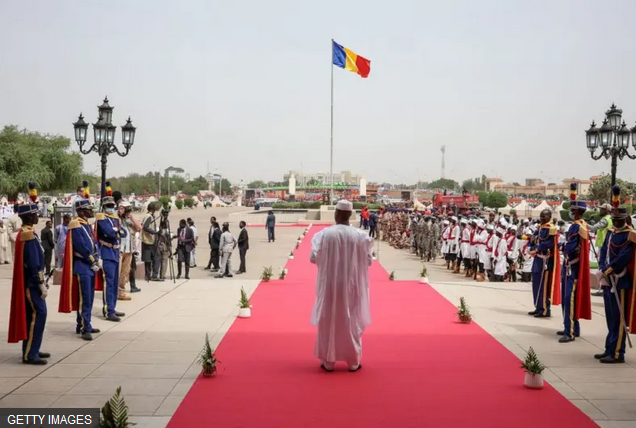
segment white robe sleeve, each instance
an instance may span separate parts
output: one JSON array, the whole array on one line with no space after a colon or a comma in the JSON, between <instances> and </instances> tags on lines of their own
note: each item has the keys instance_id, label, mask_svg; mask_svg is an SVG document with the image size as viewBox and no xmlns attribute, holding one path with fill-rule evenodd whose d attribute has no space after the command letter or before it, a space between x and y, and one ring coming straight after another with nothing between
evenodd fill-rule
<instances>
[{"instance_id":1,"label":"white robe sleeve","mask_svg":"<svg viewBox=\"0 0 636 428\"><path fill-rule=\"evenodd\" d=\"M311 245L312 247L310 254L310 262L317 265L319 258L321 245L322 241L323 231L319 231L312 239Z\"/></svg>"}]
</instances>

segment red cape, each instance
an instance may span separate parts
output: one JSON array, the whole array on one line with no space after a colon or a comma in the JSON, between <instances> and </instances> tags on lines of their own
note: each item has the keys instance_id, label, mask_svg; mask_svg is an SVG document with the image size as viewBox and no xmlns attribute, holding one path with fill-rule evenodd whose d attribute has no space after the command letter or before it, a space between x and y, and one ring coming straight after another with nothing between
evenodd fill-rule
<instances>
[{"instance_id":1,"label":"red cape","mask_svg":"<svg viewBox=\"0 0 636 428\"><path fill-rule=\"evenodd\" d=\"M591 320L592 316L591 303L591 293L590 270L589 256L590 246L589 235L585 232L585 238L579 234L580 245L579 260L579 267L577 283L577 292L574 310L575 319L584 319Z\"/></svg>"},{"instance_id":2,"label":"red cape","mask_svg":"<svg viewBox=\"0 0 636 428\"><path fill-rule=\"evenodd\" d=\"M17 235L15 246L15 252L12 287L8 336L8 343L15 343L27 339L26 312L25 304L26 304L24 277L24 261L23 263L24 244L21 238L22 230L20 230Z\"/></svg>"},{"instance_id":3,"label":"red cape","mask_svg":"<svg viewBox=\"0 0 636 428\"><path fill-rule=\"evenodd\" d=\"M66 240L64 260L60 293L60 298L58 312L65 313L70 313L73 311L77 311L79 307L79 286L77 277L73 275L73 246L72 239L74 228L69 227L69 228Z\"/></svg>"},{"instance_id":4,"label":"red cape","mask_svg":"<svg viewBox=\"0 0 636 428\"><path fill-rule=\"evenodd\" d=\"M636 310L636 289L633 287L636 286L636 278L635 274L636 268L636 249L633 255L632 260L628 266L628 270L632 278L632 287L627 293L627 310L625 314L626 320L629 330L630 334L636 333L636 314L634 313ZM632 234L636 233L635 231L631 231L628 233Z\"/></svg>"},{"instance_id":5,"label":"red cape","mask_svg":"<svg viewBox=\"0 0 636 428\"><path fill-rule=\"evenodd\" d=\"M560 252L558 244L559 235L558 233L553 236L554 242L554 265L553 272L551 278L551 291L552 293L550 297L552 305L561 305L561 265Z\"/></svg>"}]
</instances>

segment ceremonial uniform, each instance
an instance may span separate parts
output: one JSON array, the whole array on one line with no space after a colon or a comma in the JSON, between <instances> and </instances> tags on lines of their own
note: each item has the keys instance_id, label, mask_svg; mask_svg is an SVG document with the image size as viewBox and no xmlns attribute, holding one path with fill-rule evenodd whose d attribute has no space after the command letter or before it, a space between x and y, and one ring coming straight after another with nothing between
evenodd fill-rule
<instances>
[{"instance_id":1,"label":"ceremonial uniform","mask_svg":"<svg viewBox=\"0 0 636 428\"><path fill-rule=\"evenodd\" d=\"M547 317L551 316L551 304L560 305L560 257L558 245L558 232L556 227L550 223L541 224L541 226L533 239L531 250L535 253L535 258L532 269L532 278L534 305L536 309L530 314L536 317Z\"/></svg>"},{"instance_id":2,"label":"ceremonial uniform","mask_svg":"<svg viewBox=\"0 0 636 428\"><path fill-rule=\"evenodd\" d=\"M66 313L77 311L77 322L76 333L81 334L87 340L91 340L90 334L100 331L91 326L91 313L93 305L95 290L95 275L99 270L99 250L95 241L93 230L85 218L79 217L70 221L68 235L67 236L60 294L59 312ZM83 209L92 209L91 203L87 200L76 200L75 205L76 210Z\"/></svg>"},{"instance_id":3,"label":"ceremonial uniform","mask_svg":"<svg viewBox=\"0 0 636 428\"><path fill-rule=\"evenodd\" d=\"M15 256L13 274L10 315L9 322L8 343L16 343L22 340L22 350L23 362L27 364L47 364L42 358L46 358L51 355L40 352L47 316L47 308L45 300L47 294L47 290L44 279L44 253L38 236L30 223L21 227L17 232L14 252ZM38 211L37 202L18 206L18 215L23 216L37 215Z\"/></svg>"},{"instance_id":4,"label":"ceremonial uniform","mask_svg":"<svg viewBox=\"0 0 636 428\"><path fill-rule=\"evenodd\" d=\"M102 271L97 274L102 274L101 280L103 295L103 316L109 319L114 319L116 316L116 306L119 287L120 239L126 237L127 233L125 229L121 227L121 221L117 215L108 213L100 213L96 215L96 234L98 242L100 257L103 263Z\"/></svg>"},{"instance_id":5,"label":"ceremonial uniform","mask_svg":"<svg viewBox=\"0 0 636 428\"><path fill-rule=\"evenodd\" d=\"M612 216L613 225L609 229L600 253L599 268L603 275L602 287L608 333L606 338L604 353L594 356L603 363L620 363L624 362L626 334L636 329L636 319L634 315L636 294L634 290L636 255L636 230L625 224L625 220L628 215L625 208L619 208L616 200L620 201L620 190L617 185L613 187L613 203L616 207Z\"/></svg>"}]
</instances>

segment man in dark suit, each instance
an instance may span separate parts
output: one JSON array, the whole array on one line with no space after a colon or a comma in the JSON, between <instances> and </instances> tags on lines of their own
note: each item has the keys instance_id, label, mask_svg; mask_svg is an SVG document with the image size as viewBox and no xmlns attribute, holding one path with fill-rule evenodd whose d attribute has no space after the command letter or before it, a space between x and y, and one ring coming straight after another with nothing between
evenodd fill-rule
<instances>
[{"instance_id":1,"label":"man in dark suit","mask_svg":"<svg viewBox=\"0 0 636 428\"><path fill-rule=\"evenodd\" d=\"M207 265L204 269L205 270L210 270L213 264L213 259L214 255L212 250L213 244L213 237L215 228L214 225L216 222L216 217L212 216L210 220L210 226L208 234L208 240L210 247L211 248L209 261Z\"/></svg>"},{"instance_id":2,"label":"man in dark suit","mask_svg":"<svg viewBox=\"0 0 636 428\"><path fill-rule=\"evenodd\" d=\"M213 224L213 230L211 234L210 240L211 254L211 263L212 267L211 272L217 272L220 268L219 264L220 256L220 244L222 232L218 223L216 220Z\"/></svg>"},{"instance_id":3,"label":"man in dark suit","mask_svg":"<svg viewBox=\"0 0 636 428\"><path fill-rule=\"evenodd\" d=\"M46 275L50 275L51 269L51 265L53 252L55 247L55 241L54 243L51 221L47 221L45 227L41 233L41 243L44 250L44 261L45 271Z\"/></svg>"},{"instance_id":4,"label":"man in dark suit","mask_svg":"<svg viewBox=\"0 0 636 428\"><path fill-rule=\"evenodd\" d=\"M194 248L194 234L191 228L187 224L183 218L179 223L179 227L177 231L177 262L178 272L177 279L180 279L182 271L182 264L185 264L185 279L189 279L190 259L191 252Z\"/></svg>"},{"instance_id":5,"label":"man in dark suit","mask_svg":"<svg viewBox=\"0 0 636 428\"><path fill-rule=\"evenodd\" d=\"M268 215L266 219L266 228L268 232L268 242L274 242L275 240L275 216L273 212L274 211L269 211Z\"/></svg>"},{"instance_id":6,"label":"man in dark suit","mask_svg":"<svg viewBox=\"0 0 636 428\"><path fill-rule=\"evenodd\" d=\"M249 248L249 239L248 234L246 228L246 223L243 221L239 222L240 232L237 240L238 244L240 259L240 265L239 269L235 274L241 274L246 272L245 261L246 252Z\"/></svg>"}]
</instances>

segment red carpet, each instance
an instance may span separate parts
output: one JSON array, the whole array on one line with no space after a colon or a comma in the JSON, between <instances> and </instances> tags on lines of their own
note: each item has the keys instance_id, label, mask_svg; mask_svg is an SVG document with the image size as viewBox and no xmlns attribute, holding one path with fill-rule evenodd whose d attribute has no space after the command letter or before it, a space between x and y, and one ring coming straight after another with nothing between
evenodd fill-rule
<instances>
[{"instance_id":1,"label":"red carpet","mask_svg":"<svg viewBox=\"0 0 636 428\"><path fill-rule=\"evenodd\" d=\"M170 422L168 428L214 427L273 428L299 427L304 428L453 428L466 427L505 428L598 427L595 423L550 386L538 391L525 389L519 360L476 324L464 325L456 323L455 308L429 286L413 282L388 281L388 274L375 262L371 274L371 296L373 323L363 337L363 369L350 374L342 364L335 373L324 373L313 355L315 330L309 323L314 296L315 267L309 263L310 239L319 228L314 226L288 265L288 279L259 285L253 297L253 316L249 319L237 319L218 348L217 355L224 367L214 379L198 378Z\"/></svg>"}]
</instances>

